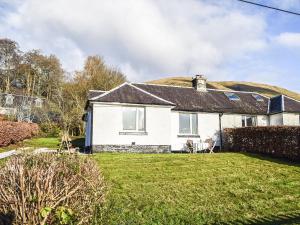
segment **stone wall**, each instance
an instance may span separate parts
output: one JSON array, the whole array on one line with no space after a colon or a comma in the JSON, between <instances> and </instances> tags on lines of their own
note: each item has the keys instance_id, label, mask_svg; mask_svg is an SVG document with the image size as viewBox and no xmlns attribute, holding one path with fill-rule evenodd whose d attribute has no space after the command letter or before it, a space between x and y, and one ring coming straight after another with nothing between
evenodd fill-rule
<instances>
[{"instance_id":1,"label":"stone wall","mask_svg":"<svg viewBox=\"0 0 300 225\"><path fill-rule=\"evenodd\" d=\"M121 152L140 153L170 153L171 151L171 146L169 145L94 145L92 148L94 153L97 152Z\"/></svg>"}]
</instances>

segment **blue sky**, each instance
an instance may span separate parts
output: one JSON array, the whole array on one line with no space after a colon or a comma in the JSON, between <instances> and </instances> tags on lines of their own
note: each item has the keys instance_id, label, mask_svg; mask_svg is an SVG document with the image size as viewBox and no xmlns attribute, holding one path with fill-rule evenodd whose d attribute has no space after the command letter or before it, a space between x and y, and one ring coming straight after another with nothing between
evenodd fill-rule
<instances>
[{"instance_id":1,"label":"blue sky","mask_svg":"<svg viewBox=\"0 0 300 225\"><path fill-rule=\"evenodd\" d=\"M234 0L168 0L92 0L88 1L82 0L0 0L0 36L16 40L24 51L31 49L40 49L46 54L54 54L59 57L65 70L71 72L82 68L86 55L98 54L102 56L108 64L115 66L125 73L131 81L142 81L156 79L168 76L191 76L195 74L205 74L209 80L230 80L260 82L281 86L295 91L300 92L300 16L291 15L253 6ZM262 3L289 10L300 12L300 0L252 0L258 3Z\"/></svg>"}]
</instances>

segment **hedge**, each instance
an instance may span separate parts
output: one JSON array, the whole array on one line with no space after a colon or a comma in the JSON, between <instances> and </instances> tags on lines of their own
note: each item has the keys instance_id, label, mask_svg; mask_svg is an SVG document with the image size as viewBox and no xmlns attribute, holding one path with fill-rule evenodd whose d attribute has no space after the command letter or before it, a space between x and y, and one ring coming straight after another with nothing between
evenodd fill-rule
<instances>
[{"instance_id":1,"label":"hedge","mask_svg":"<svg viewBox=\"0 0 300 225\"><path fill-rule=\"evenodd\" d=\"M300 126L268 126L264 127L257 127L235 128L230 128L224 129L224 149L231 151L239 152L243 152L258 153L270 155L280 158L286 158L295 161L300 161Z\"/></svg>"},{"instance_id":2,"label":"hedge","mask_svg":"<svg viewBox=\"0 0 300 225\"><path fill-rule=\"evenodd\" d=\"M8 146L8 145L17 143L18 142L32 137L38 134L39 129L37 124L31 123L21 122L1 121L0 122L0 147Z\"/></svg>"}]
</instances>

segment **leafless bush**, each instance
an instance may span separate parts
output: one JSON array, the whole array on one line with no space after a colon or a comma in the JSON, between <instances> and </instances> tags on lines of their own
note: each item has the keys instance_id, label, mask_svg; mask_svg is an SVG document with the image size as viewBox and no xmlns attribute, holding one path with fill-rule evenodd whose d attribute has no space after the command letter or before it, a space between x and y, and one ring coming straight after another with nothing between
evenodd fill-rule
<instances>
[{"instance_id":1,"label":"leafless bush","mask_svg":"<svg viewBox=\"0 0 300 225\"><path fill-rule=\"evenodd\" d=\"M89 159L74 155L67 155L41 154L35 155L27 154L16 156L7 161L6 165L0 170L0 214L5 215L14 215L14 224L90 224L96 208L99 212L99 209L104 201L105 185L101 174L95 162Z\"/></svg>"}]
</instances>

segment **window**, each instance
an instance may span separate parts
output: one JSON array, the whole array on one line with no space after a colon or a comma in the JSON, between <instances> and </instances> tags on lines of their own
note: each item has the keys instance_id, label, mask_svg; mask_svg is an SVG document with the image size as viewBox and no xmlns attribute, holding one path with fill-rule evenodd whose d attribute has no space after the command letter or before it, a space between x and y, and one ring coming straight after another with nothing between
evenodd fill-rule
<instances>
[{"instance_id":1,"label":"window","mask_svg":"<svg viewBox=\"0 0 300 225\"><path fill-rule=\"evenodd\" d=\"M256 124L257 119L256 116L248 116L244 115L243 117L242 115L242 127L247 127L256 126L257 122Z\"/></svg>"},{"instance_id":2,"label":"window","mask_svg":"<svg viewBox=\"0 0 300 225\"><path fill-rule=\"evenodd\" d=\"M39 98L35 99L35 106L39 108L43 107L42 106L43 100Z\"/></svg>"},{"instance_id":3,"label":"window","mask_svg":"<svg viewBox=\"0 0 300 225\"><path fill-rule=\"evenodd\" d=\"M252 94L253 97L258 101L264 101L264 98L260 95L256 94Z\"/></svg>"},{"instance_id":4,"label":"window","mask_svg":"<svg viewBox=\"0 0 300 225\"><path fill-rule=\"evenodd\" d=\"M182 134L198 134L197 115L198 114L186 113L179 113L179 133Z\"/></svg>"},{"instance_id":5,"label":"window","mask_svg":"<svg viewBox=\"0 0 300 225\"><path fill-rule=\"evenodd\" d=\"M145 131L145 108L141 107L124 107L123 110L123 130L134 131Z\"/></svg>"},{"instance_id":6,"label":"window","mask_svg":"<svg viewBox=\"0 0 300 225\"><path fill-rule=\"evenodd\" d=\"M240 100L239 96L237 94L230 92L224 92L224 94L230 99L228 100L236 101Z\"/></svg>"},{"instance_id":7,"label":"window","mask_svg":"<svg viewBox=\"0 0 300 225\"><path fill-rule=\"evenodd\" d=\"M7 94L9 95L6 95L6 105L12 105L13 103L14 98L11 94Z\"/></svg>"}]
</instances>

